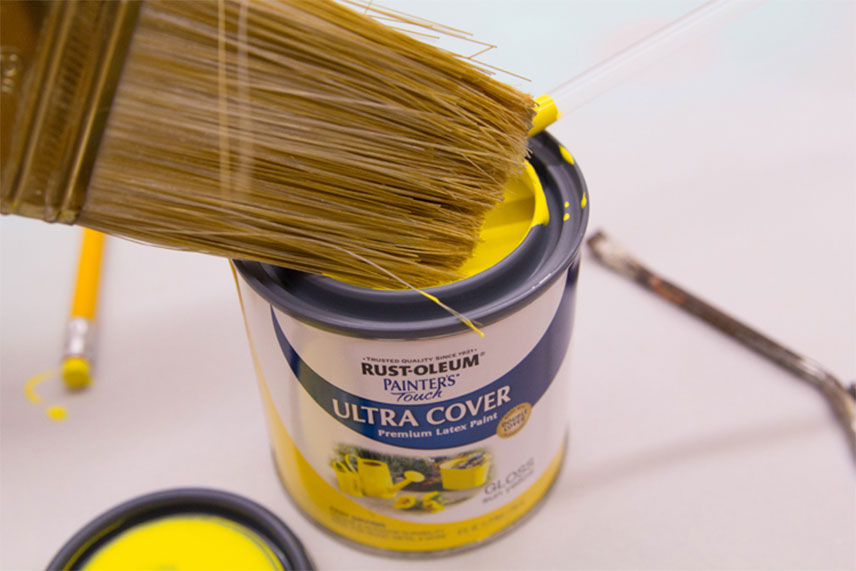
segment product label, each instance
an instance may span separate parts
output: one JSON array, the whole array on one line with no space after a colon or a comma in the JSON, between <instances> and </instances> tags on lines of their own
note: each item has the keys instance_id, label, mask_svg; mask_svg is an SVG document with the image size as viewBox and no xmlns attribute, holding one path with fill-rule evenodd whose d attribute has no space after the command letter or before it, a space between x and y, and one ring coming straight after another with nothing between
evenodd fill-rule
<instances>
[{"instance_id":1,"label":"product label","mask_svg":"<svg viewBox=\"0 0 856 571\"><path fill-rule=\"evenodd\" d=\"M556 475L564 447L567 403L561 366L568 347L572 322L573 286L560 279L529 304L501 320L484 328L484 339L471 331L428 339L389 340L359 339L314 327L274 309L247 286L241 283L245 316L280 471L287 488L305 511L335 532L370 546L409 551L446 549L484 539L515 521L536 503Z\"/></svg>"},{"instance_id":2,"label":"product label","mask_svg":"<svg viewBox=\"0 0 856 571\"><path fill-rule=\"evenodd\" d=\"M332 417L352 430L376 441L421 449L441 449L475 443L496 434L501 419L508 423L504 413L524 403L530 410L545 393L561 364L569 333L569 315L558 314L536 345L520 362L498 379L457 398L443 400L458 383L465 383L468 376L478 376L476 370L485 352L467 352L454 356L422 357L419 363L401 363L401 359L391 359L394 364L380 364L365 360L360 362L360 374L367 383L380 384L387 398L382 401L364 398L342 389L320 375L302 359L286 337L272 308L272 325L283 354L295 378L318 405Z\"/></svg>"}]
</instances>

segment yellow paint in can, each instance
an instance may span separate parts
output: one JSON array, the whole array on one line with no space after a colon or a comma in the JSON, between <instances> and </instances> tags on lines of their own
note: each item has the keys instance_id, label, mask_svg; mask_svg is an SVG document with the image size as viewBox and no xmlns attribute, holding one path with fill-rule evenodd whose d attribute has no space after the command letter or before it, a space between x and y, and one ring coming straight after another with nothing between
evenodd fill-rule
<instances>
[{"instance_id":1,"label":"yellow paint in can","mask_svg":"<svg viewBox=\"0 0 856 571\"><path fill-rule=\"evenodd\" d=\"M480 232L480 240L471 256L460 269L462 278L471 277L493 266L505 258L524 241L531 227L549 224L549 212L543 188L535 170L530 163L526 161L523 171L506 184L503 201L488 213Z\"/></svg>"}]
</instances>

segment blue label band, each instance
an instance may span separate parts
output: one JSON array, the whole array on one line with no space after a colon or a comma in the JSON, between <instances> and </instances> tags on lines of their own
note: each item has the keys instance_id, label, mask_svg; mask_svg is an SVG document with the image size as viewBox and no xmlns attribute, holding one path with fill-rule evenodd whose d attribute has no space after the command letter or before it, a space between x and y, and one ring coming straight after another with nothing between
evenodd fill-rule
<instances>
[{"instance_id":1,"label":"blue label band","mask_svg":"<svg viewBox=\"0 0 856 571\"><path fill-rule=\"evenodd\" d=\"M546 332L529 354L513 368L494 382L458 398L426 404L400 404L381 402L364 398L342 390L317 374L298 354L286 337L271 306L271 317L278 342L294 375L316 403L335 419L352 430L379 442L415 449L438 449L467 445L497 434L497 425L505 413L518 404L527 402L534 406L546 391L558 371L568 347L572 326L574 284L567 283L560 305ZM371 376L370 380L383 384L384 378Z\"/></svg>"}]
</instances>

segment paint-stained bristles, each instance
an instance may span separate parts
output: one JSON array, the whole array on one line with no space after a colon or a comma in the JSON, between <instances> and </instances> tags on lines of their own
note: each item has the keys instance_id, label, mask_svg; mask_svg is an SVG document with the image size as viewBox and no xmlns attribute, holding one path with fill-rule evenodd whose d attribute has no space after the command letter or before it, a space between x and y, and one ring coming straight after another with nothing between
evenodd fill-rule
<instances>
[{"instance_id":1,"label":"paint-stained bristles","mask_svg":"<svg viewBox=\"0 0 856 571\"><path fill-rule=\"evenodd\" d=\"M531 98L491 78L452 55L415 40L336 3L315 0L255 1L246 5L225 1L225 28L218 43L218 3L148 0L143 6L79 222L98 229L164 245L273 263L311 272L333 274L362 285L399 287L398 283L360 259L364 257L419 288L452 280L474 245L484 213L501 199L504 182L522 166L532 114ZM226 74L217 72L224 53Z\"/></svg>"}]
</instances>

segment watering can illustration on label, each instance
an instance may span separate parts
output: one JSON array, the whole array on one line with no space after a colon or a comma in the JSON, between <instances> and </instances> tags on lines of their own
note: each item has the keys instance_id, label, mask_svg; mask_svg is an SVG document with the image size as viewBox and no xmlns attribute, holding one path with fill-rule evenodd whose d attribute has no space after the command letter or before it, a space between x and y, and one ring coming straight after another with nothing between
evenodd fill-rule
<instances>
[{"instance_id":1,"label":"watering can illustration on label","mask_svg":"<svg viewBox=\"0 0 856 571\"><path fill-rule=\"evenodd\" d=\"M391 499L397 492L412 482L422 482L426 476L416 470L408 470L404 472L404 478L394 484L388 463L379 460L357 457L349 453L343 461L333 462L333 467L336 472L337 482L342 491L352 496L366 496Z\"/></svg>"},{"instance_id":2,"label":"watering can illustration on label","mask_svg":"<svg viewBox=\"0 0 856 571\"><path fill-rule=\"evenodd\" d=\"M440 471L443 488L449 490L463 490L475 488L484 485L487 480L490 464L490 454L477 453L451 459L440 464Z\"/></svg>"},{"instance_id":3,"label":"watering can illustration on label","mask_svg":"<svg viewBox=\"0 0 856 571\"><path fill-rule=\"evenodd\" d=\"M363 495L359 477L354 469L347 462L337 461L333 461L332 466L336 474L337 483L340 489L345 493L352 496L358 497Z\"/></svg>"}]
</instances>

